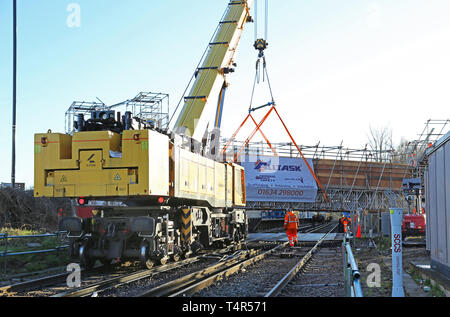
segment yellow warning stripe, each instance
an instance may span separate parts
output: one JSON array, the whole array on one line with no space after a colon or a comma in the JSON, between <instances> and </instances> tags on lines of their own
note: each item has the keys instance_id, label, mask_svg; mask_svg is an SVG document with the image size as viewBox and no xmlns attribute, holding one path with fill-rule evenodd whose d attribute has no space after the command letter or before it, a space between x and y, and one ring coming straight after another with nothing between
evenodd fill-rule
<instances>
[{"instance_id":1,"label":"yellow warning stripe","mask_svg":"<svg viewBox=\"0 0 450 317\"><path fill-rule=\"evenodd\" d=\"M191 221L191 216L190 214L187 218L183 217L182 216L182 221L184 225L188 225Z\"/></svg>"},{"instance_id":2,"label":"yellow warning stripe","mask_svg":"<svg viewBox=\"0 0 450 317\"><path fill-rule=\"evenodd\" d=\"M182 209L182 213L181 218L182 222L182 226L181 230L182 234L182 241L185 242L190 243L192 227L192 223L191 221L192 217L190 209Z\"/></svg>"},{"instance_id":3,"label":"yellow warning stripe","mask_svg":"<svg viewBox=\"0 0 450 317\"><path fill-rule=\"evenodd\" d=\"M190 230L191 232L190 228L185 228L187 229L183 228L182 231L183 235L186 237L188 237L190 234Z\"/></svg>"}]
</instances>

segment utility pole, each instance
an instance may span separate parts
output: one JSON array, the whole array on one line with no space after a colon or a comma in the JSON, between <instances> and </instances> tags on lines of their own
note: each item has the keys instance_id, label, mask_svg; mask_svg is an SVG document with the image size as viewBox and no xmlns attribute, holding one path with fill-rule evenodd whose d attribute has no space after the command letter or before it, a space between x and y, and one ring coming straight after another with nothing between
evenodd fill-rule
<instances>
[{"instance_id":1,"label":"utility pole","mask_svg":"<svg viewBox=\"0 0 450 317\"><path fill-rule=\"evenodd\" d=\"M12 105L13 109L12 124L12 161L11 180L11 184L13 191L15 188L15 177L16 143L16 103L17 67L17 1L13 0L13 90Z\"/></svg>"}]
</instances>

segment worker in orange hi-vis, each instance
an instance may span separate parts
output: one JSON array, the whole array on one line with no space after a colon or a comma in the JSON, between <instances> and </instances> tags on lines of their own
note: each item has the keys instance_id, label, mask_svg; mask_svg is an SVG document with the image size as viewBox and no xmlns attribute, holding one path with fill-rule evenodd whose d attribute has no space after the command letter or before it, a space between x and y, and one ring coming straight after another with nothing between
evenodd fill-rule
<instances>
[{"instance_id":1,"label":"worker in orange hi-vis","mask_svg":"<svg viewBox=\"0 0 450 317\"><path fill-rule=\"evenodd\" d=\"M347 228L352 225L350 224L352 223L351 218L345 215L341 218L341 221L344 227L344 233L347 233Z\"/></svg>"},{"instance_id":2,"label":"worker in orange hi-vis","mask_svg":"<svg viewBox=\"0 0 450 317\"><path fill-rule=\"evenodd\" d=\"M297 238L298 222L298 218L295 213L294 214L292 210L288 210L286 213L284 221L284 228L288 237L290 246L293 247L297 244Z\"/></svg>"},{"instance_id":3,"label":"worker in orange hi-vis","mask_svg":"<svg viewBox=\"0 0 450 317\"><path fill-rule=\"evenodd\" d=\"M343 224L344 232L345 233L347 233L347 227L349 222L347 217L344 215L341 219L341 223Z\"/></svg>"}]
</instances>

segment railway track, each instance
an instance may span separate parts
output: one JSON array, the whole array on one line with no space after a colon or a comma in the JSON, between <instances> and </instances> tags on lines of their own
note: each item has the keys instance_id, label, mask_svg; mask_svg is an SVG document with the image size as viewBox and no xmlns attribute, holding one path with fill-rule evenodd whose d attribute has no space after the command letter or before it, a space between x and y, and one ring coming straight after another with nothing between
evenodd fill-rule
<instances>
[{"instance_id":1,"label":"railway track","mask_svg":"<svg viewBox=\"0 0 450 317\"><path fill-rule=\"evenodd\" d=\"M309 265L312 260L316 260L321 254L322 249L320 247L327 237L336 227L333 227L330 231L319 240L315 246L311 248L301 260L295 264L289 272L264 296L267 297L275 297L284 294L287 296L291 296L294 292L288 290L288 287L292 287L293 281L299 280L299 276L308 276L317 274L308 272L313 270ZM324 276L330 274L330 262L326 264L322 262L318 268L323 273L316 273ZM330 286L330 282L325 283L307 284L300 285L300 287L326 287ZM338 262L333 262L335 268L339 268L341 273L342 255ZM343 286L339 283L333 283L333 286ZM336 252L332 252L333 256L339 257ZM303 270L304 270L303 274L298 274Z\"/></svg>"},{"instance_id":2,"label":"railway track","mask_svg":"<svg viewBox=\"0 0 450 317\"><path fill-rule=\"evenodd\" d=\"M102 281L89 286L74 290L70 290L53 295L52 297L79 297L98 296L99 293L104 292L112 288L116 288L122 285L130 283L144 279L151 278L156 275L174 270L179 269L184 266L192 264L201 260L201 256L191 258L178 262L171 263L153 268L150 270L142 270Z\"/></svg>"},{"instance_id":3,"label":"railway track","mask_svg":"<svg viewBox=\"0 0 450 317\"><path fill-rule=\"evenodd\" d=\"M323 228L325 225L325 228L328 224L329 223L321 224L311 224L310 223L306 224L300 225L298 229L300 233L304 233L311 232L308 230L316 230L316 228ZM279 225L279 226L275 228L271 228L266 230L260 231L258 232L271 233L282 232L285 230L282 228L282 224Z\"/></svg>"},{"instance_id":4,"label":"railway track","mask_svg":"<svg viewBox=\"0 0 450 317\"><path fill-rule=\"evenodd\" d=\"M63 284L66 283L67 277L69 276L70 272L63 273L47 276L19 283L6 286L0 288L0 296L10 297L11 296L35 296L44 296L46 291L51 293L52 289L63 288ZM83 267L80 272L83 276L86 283L92 282L92 280L98 280L104 278L109 274L123 274L124 270L123 269L119 269L114 272L105 267L101 266L87 271Z\"/></svg>"},{"instance_id":5,"label":"railway track","mask_svg":"<svg viewBox=\"0 0 450 317\"><path fill-rule=\"evenodd\" d=\"M213 286L195 293L194 297L264 297L287 296L291 297L302 296L308 296L301 292L303 287L306 291L313 289L315 296L344 296L341 292L343 280L341 241L326 241L326 236L335 229L328 226L327 234L311 248L303 247L288 248L286 243L275 252L249 269L243 274L236 275L220 283L220 286Z\"/></svg>"},{"instance_id":6,"label":"railway track","mask_svg":"<svg viewBox=\"0 0 450 317\"><path fill-rule=\"evenodd\" d=\"M332 223L323 223L325 224L315 225L310 225L304 228L300 228L300 233L311 233L317 231L322 230L326 231L327 228L332 228L329 233L330 233L337 228L337 225L335 225Z\"/></svg>"},{"instance_id":7,"label":"railway track","mask_svg":"<svg viewBox=\"0 0 450 317\"><path fill-rule=\"evenodd\" d=\"M319 243L310 250L305 247L288 249L288 243L260 242L249 241L245 250L226 249L219 251L156 267L151 270L141 270L131 269L106 273L100 267L98 273L88 272L92 277L83 277L83 287L72 289L63 284L68 274L61 274L0 289L5 295L14 296L85 297L89 296L110 297L159 297L196 296L209 287L213 288L218 281L223 281L233 276L245 276L252 266L260 262L267 262L266 268L272 268L272 272L267 274L280 280L279 274L288 274L285 267L296 267L294 276L317 252L325 237ZM301 228L303 233L320 231L330 227L331 223L317 226ZM281 290L267 292L267 285L264 289L250 295L260 297L268 295L283 294ZM297 262L300 257L304 263L302 267ZM282 282L283 288L290 282ZM271 286L276 285L278 281L273 281ZM264 281L264 277L258 279ZM274 273L273 268L277 268Z\"/></svg>"},{"instance_id":8,"label":"railway track","mask_svg":"<svg viewBox=\"0 0 450 317\"><path fill-rule=\"evenodd\" d=\"M247 268L258 262L266 259L282 257L291 258L295 258L295 252L299 252L302 248L291 249L287 249L288 242L278 245L265 252L251 255L251 252L230 259L222 263L218 263L212 266L179 278L140 293L138 297L188 297L193 296L210 297L201 291L211 286L221 289L223 284L219 287L215 285L219 282L237 273L242 276L246 275ZM313 257L327 237L335 228L335 225L320 241L303 256L300 262L295 264L294 268L287 273L269 292L263 295L268 297L278 295L286 286L304 265ZM241 288L241 283L234 283L234 289L229 296L235 297L238 293L234 290ZM251 294L252 297L261 296L261 292ZM321 228L313 228L312 232ZM277 274L271 272L272 276Z\"/></svg>"},{"instance_id":9,"label":"railway track","mask_svg":"<svg viewBox=\"0 0 450 317\"><path fill-rule=\"evenodd\" d=\"M245 268L261 260L279 249L283 248L288 243L283 243L265 252L261 253L254 250L250 250L244 253L217 264L211 266L203 270L190 274L143 292L138 295L140 297L165 297L192 296L197 292L217 282L226 277L241 271L245 272Z\"/></svg>"},{"instance_id":10,"label":"railway track","mask_svg":"<svg viewBox=\"0 0 450 317\"><path fill-rule=\"evenodd\" d=\"M89 270L81 269L82 282L82 286L77 288L70 288L67 284L67 278L71 272L63 273L11 285L0 288L0 296L9 297L81 297L90 296L98 292L106 291L109 288L116 287L142 279L150 278L158 274L171 271L203 261L209 263L227 255L226 254L235 250L236 246L232 246L214 252L205 253L201 255L178 262L174 262L155 267L151 270L141 270L135 264L128 267L120 266L102 266Z\"/></svg>"}]
</instances>

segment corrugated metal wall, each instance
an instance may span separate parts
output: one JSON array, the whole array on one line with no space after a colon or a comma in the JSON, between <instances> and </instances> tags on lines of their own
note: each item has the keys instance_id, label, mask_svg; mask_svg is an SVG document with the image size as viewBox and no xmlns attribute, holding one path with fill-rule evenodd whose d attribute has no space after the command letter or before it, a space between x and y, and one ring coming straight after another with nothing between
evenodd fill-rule
<instances>
[{"instance_id":1,"label":"corrugated metal wall","mask_svg":"<svg viewBox=\"0 0 450 317\"><path fill-rule=\"evenodd\" d=\"M445 142L440 142L435 149L429 154L428 165L428 169L425 174L425 188L427 223L427 246L430 251L432 267L442 272L447 275L450 275L450 139L447 134Z\"/></svg>"}]
</instances>

